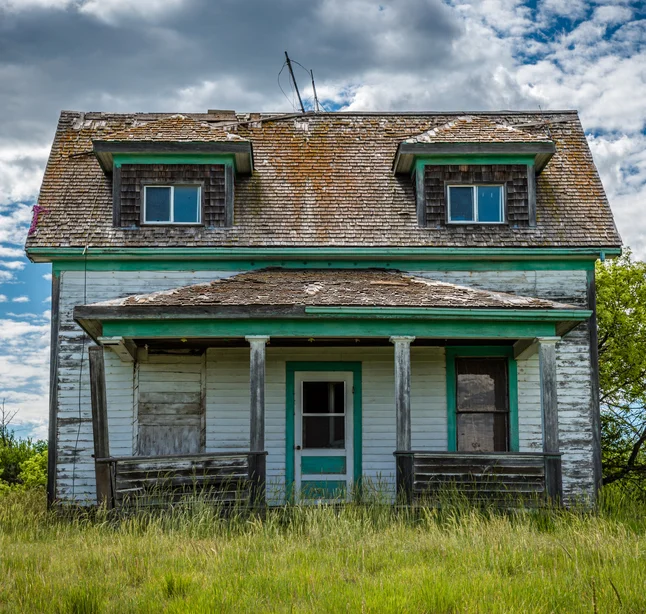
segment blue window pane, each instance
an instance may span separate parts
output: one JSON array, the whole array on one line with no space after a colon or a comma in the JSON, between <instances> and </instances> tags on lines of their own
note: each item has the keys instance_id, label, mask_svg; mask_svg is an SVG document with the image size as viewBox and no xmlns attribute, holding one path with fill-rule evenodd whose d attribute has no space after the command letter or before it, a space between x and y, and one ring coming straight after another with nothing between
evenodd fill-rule
<instances>
[{"instance_id":1,"label":"blue window pane","mask_svg":"<svg viewBox=\"0 0 646 614\"><path fill-rule=\"evenodd\" d=\"M502 222L502 186L478 186L478 221L483 222Z\"/></svg>"},{"instance_id":2,"label":"blue window pane","mask_svg":"<svg viewBox=\"0 0 646 614\"><path fill-rule=\"evenodd\" d=\"M450 212L450 221L474 221L473 187L459 187L453 186L449 188Z\"/></svg>"},{"instance_id":3,"label":"blue window pane","mask_svg":"<svg viewBox=\"0 0 646 614\"><path fill-rule=\"evenodd\" d=\"M199 186L176 186L174 189L174 221L178 223L199 223Z\"/></svg>"},{"instance_id":4,"label":"blue window pane","mask_svg":"<svg viewBox=\"0 0 646 614\"><path fill-rule=\"evenodd\" d=\"M170 193L171 191L169 187L145 187L145 193L146 205L145 222L170 222Z\"/></svg>"}]
</instances>

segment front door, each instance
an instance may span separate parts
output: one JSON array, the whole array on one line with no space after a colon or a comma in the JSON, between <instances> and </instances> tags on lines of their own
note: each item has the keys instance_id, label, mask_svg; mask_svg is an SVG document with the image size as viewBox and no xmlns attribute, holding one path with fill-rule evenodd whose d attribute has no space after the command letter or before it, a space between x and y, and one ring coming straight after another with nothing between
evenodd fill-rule
<instances>
[{"instance_id":1,"label":"front door","mask_svg":"<svg viewBox=\"0 0 646 614\"><path fill-rule=\"evenodd\" d=\"M295 474L296 498L302 502L311 502L345 500L349 498L353 473L353 451L352 390L353 376L352 372L295 372Z\"/></svg>"}]
</instances>

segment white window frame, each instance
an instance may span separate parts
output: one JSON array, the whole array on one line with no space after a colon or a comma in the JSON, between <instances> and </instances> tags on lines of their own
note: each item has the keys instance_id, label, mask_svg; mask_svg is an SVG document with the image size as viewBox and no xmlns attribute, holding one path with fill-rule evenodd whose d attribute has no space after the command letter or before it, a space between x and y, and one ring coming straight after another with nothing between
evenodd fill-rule
<instances>
[{"instance_id":1,"label":"white window frame","mask_svg":"<svg viewBox=\"0 0 646 614\"><path fill-rule=\"evenodd\" d=\"M143 186L144 193L143 204L143 224L150 225L167 225L171 224L176 225L192 225L201 224L202 210L201 185L188 183L186 184L167 185L163 184L148 184ZM180 187L193 187L197 188L198 214L198 219L194 222L174 222L174 192L176 185ZM170 220L166 221L147 221L147 188L170 188Z\"/></svg>"},{"instance_id":2,"label":"white window frame","mask_svg":"<svg viewBox=\"0 0 646 614\"><path fill-rule=\"evenodd\" d=\"M499 225L505 223L505 184L461 184L447 184L446 188L447 202L447 221L451 224L488 224ZM480 221L478 218L478 187L496 187L500 188L500 221ZM451 188L471 188L473 192L474 216L474 220L451 220Z\"/></svg>"}]
</instances>

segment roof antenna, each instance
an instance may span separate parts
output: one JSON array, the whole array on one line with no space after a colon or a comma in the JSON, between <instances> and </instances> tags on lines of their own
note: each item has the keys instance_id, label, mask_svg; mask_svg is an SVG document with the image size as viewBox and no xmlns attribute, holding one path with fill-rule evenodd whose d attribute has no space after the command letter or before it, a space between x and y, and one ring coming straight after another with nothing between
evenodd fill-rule
<instances>
[{"instance_id":1,"label":"roof antenna","mask_svg":"<svg viewBox=\"0 0 646 614\"><path fill-rule=\"evenodd\" d=\"M315 110L317 113L320 112L320 107L317 95L314 78L313 74L313 70L310 69L311 80L314 99L315 105Z\"/></svg>"},{"instance_id":2,"label":"roof antenna","mask_svg":"<svg viewBox=\"0 0 646 614\"><path fill-rule=\"evenodd\" d=\"M304 114L305 112L304 106L302 101L296 80L293 71L291 61L288 55L287 51L285 51L286 62L288 66L291 77L295 88L302 113Z\"/></svg>"}]
</instances>

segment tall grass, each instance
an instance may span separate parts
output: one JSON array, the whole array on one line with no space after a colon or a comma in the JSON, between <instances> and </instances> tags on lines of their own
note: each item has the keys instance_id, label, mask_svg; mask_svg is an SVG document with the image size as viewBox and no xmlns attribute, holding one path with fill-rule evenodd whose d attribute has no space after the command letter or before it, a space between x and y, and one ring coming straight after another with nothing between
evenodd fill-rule
<instances>
[{"instance_id":1,"label":"tall grass","mask_svg":"<svg viewBox=\"0 0 646 614\"><path fill-rule=\"evenodd\" d=\"M0 611L49 613L146 612L635 612L646 612L646 520L643 506L612 493L606 493L598 511L549 509L535 511L516 509L505 513L457 502L436 507L405 508L374 501L358 505L289 506L251 514L242 509L224 510L197 499L167 510L117 516L103 511L58 513L45 511L44 496L38 491L8 494L0 498Z\"/></svg>"}]
</instances>

